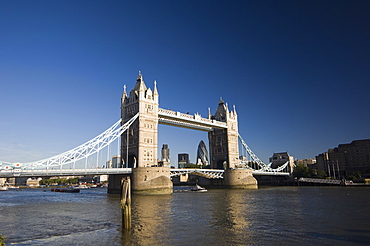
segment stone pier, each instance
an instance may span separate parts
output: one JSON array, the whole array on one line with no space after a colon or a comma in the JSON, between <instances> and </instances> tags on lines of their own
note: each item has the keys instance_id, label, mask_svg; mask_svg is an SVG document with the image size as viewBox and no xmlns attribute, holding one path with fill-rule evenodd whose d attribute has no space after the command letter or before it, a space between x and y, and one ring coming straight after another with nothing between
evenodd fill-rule
<instances>
[{"instance_id":1,"label":"stone pier","mask_svg":"<svg viewBox=\"0 0 370 246\"><path fill-rule=\"evenodd\" d=\"M133 168L132 177L132 192L135 194L151 195L164 194L173 194L173 184L170 178L170 167L139 167L134 169Z\"/></svg>"},{"instance_id":2,"label":"stone pier","mask_svg":"<svg viewBox=\"0 0 370 246\"><path fill-rule=\"evenodd\" d=\"M132 185L131 184L133 194L153 195L160 194L173 194L173 184L170 178L170 167L139 167L133 169L131 177ZM110 174L108 181L108 194L120 194L121 190L121 179L128 175L116 174Z\"/></svg>"},{"instance_id":3,"label":"stone pier","mask_svg":"<svg viewBox=\"0 0 370 246\"><path fill-rule=\"evenodd\" d=\"M252 170L248 169L226 169L224 173L224 183L227 188L238 189L258 189L258 187L257 180L253 177L252 172Z\"/></svg>"}]
</instances>

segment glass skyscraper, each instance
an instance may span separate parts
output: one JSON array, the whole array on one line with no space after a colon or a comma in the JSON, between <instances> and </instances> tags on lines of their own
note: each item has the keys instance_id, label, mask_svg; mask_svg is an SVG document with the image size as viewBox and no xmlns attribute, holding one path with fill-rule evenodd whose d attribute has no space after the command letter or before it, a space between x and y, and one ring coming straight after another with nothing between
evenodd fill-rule
<instances>
[{"instance_id":1,"label":"glass skyscraper","mask_svg":"<svg viewBox=\"0 0 370 246\"><path fill-rule=\"evenodd\" d=\"M198 145L197 154L197 164L205 165L205 166L209 165L208 152L205 144L202 139Z\"/></svg>"}]
</instances>

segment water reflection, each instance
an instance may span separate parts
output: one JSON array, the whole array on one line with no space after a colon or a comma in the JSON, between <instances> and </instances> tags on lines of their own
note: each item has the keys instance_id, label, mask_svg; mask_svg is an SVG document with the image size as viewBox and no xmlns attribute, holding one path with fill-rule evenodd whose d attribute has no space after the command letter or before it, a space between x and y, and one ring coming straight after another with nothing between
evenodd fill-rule
<instances>
[{"instance_id":1,"label":"water reflection","mask_svg":"<svg viewBox=\"0 0 370 246\"><path fill-rule=\"evenodd\" d=\"M160 245L167 236L167 228L168 222L171 218L171 211L170 211L172 199L172 195L162 195L158 196L156 195L151 196L133 195L132 200L132 228L127 230L122 228L122 245Z\"/></svg>"},{"instance_id":2,"label":"water reflection","mask_svg":"<svg viewBox=\"0 0 370 246\"><path fill-rule=\"evenodd\" d=\"M248 222L247 213L248 209L248 203L245 201L249 198L241 191L233 191L227 190L224 196L224 200L222 203L218 202L211 203L214 205L213 209L220 208L220 213L224 215L220 217L225 217L225 223L223 223L230 231L230 232L248 228L249 223Z\"/></svg>"},{"instance_id":3,"label":"water reflection","mask_svg":"<svg viewBox=\"0 0 370 246\"><path fill-rule=\"evenodd\" d=\"M222 190L215 193L220 193L216 196L213 196L209 204L209 208L212 212L213 224L214 230L212 230L213 235L211 236L217 238L217 242L223 242L231 245L237 245L243 242L249 242L253 236L253 232L249 228L249 216L248 212L250 209L248 201L248 193L244 190Z\"/></svg>"},{"instance_id":4,"label":"water reflection","mask_svg":"<svg viewBox=\"0 0 370 246\"><path fill-rule=\"evenodd\" d=\"M177 193L167 196L133 196L132 216L133 226L130 230L122 230L122 245L161 245L168 244L193 245L206 240L207 244L214 245L226 244L241 245L251 240L253 236L253 231L249 229L249 214L251 210L248 201L248 193L244 190L213 190L206 193L200 193L196 194L192 192L184 193Z\"/></svg>"}]
</instances>

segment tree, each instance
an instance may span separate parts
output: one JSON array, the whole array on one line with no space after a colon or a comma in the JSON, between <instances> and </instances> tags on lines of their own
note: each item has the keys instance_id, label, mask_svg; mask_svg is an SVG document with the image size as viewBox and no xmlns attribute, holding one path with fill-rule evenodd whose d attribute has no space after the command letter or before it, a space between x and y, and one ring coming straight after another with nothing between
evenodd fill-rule
<instances>
[{"instance_id":1,"label":"tree","mask_svg":"<svg viewBox=\"0 0 370 246\"><path fill-rule=\"evenodd\" d=\"M203 167L204 166L193 164L189 164L188 163L187 168L195 169L199 169Z\"/></svg>"},{"instance_id":2,"label":"tree","mask_svg":"<svg viewBox=\"0 0 370 246\"><path fill-rule=\"evenodd\" d=\"M317 178L324 179L328 176L327 175L325 171L321 170L317 170L317 176L316 174Z\"/></svg>"},{"instance_id":3,"label":"tree","mask_svg":"<svg viewBox=\"0 0 370 246\"><path fill-rule=\"evenodd\" d=\"M302 164L297 164L295 168L294 167L293 176L294 176L298 178L303 177L310 177L310 173L308 167L307 167Z\"/></svg>"}]
</instances>

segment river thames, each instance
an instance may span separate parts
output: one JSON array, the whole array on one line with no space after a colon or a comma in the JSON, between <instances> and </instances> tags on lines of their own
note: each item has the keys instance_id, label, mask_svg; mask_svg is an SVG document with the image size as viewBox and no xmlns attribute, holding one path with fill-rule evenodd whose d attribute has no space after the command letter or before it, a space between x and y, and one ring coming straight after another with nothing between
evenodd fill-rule
<instances>
[{"instance_id":1,"label":"river thames","mask_svg":"<svg viewBox=\"0 0 370 246\"><path fill-rule=\"evenodd\" d=\"M25 189L21 191L12 190L0 192L0 233L5 236L7 245L370 245L370 187L283 187L261 188L257 190L237 190L217 189L202 193L187 191L189 187L175 187L175 191L172 195L154 196L133 196L132 213L133 227L127 231L121 229L121 214L119 200L119 195L108 195L106 189L102 188L83 190L79 193L66 193L52 192L48 189Z\"/></svg>"}]
</instances>

